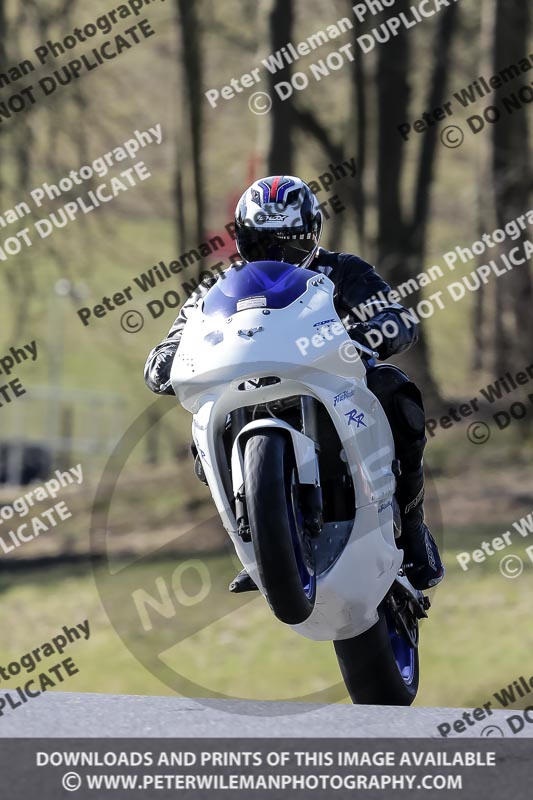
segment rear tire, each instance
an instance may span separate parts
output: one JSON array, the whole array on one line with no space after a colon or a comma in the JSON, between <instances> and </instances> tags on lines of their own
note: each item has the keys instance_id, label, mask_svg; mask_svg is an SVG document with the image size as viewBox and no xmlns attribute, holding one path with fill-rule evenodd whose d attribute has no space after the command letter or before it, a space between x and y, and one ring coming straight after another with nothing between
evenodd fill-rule
<instances>
[{"instance_id":1,"label":"rear tire","mask_svg":"<svg viewBox=\"0 0 533 800\"><path fill-rule=\"evenodd\" d=\"M260 578L269 604L276 617L283 622L292 625L304 622L313 611L316 593L316 577L314 551L311 540L303 529L297 501L296 467L293 453L285 435L277 431L268 431L250 437L246 444L244 456L244 481L247 511L251 535Z\"/></svg>"},{"instance_id":2,"label":"rear tire","mask_svg":"<svg viewBox=\"0 0 533 800\"><path fill-rule=\"evenodd\" d=\"M413 648L411 658L411 668L406 680L402 675L395 658L385 611L380 607L378 622L363 634L346 640L334 641L334 645L341 673L353 703L358 704L410 706L414 700L418 691L419 675L418 648Z\"/></svg>"}]
</instances>

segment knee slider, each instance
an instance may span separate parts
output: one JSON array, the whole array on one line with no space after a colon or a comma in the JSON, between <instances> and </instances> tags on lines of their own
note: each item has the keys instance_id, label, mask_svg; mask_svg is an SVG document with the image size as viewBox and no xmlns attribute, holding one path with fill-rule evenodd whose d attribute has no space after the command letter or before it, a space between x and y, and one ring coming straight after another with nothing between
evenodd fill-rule
<instances>
[{"instance_id":1,"label":"knee slider","mask_svg":"<svg viewBox=\"0 0 533 800\"><path fill-rule=\"evenodd\" d=\"M378 398L386 414L392 429L396 450L396 454L400 461L403 470L410 471L417 468L421 461L426 443L425 430L425 413L421 393L417 387L402 370L393 365L385 364L368 371L367 377L367 386Z\"/></svg>"},{"instance_id":2,"label":"knee slider","mask_svg":"<svg viewBox=\"0 0 533 800\"><path fill-rule=\"evenodd\" d=\"M418 438L423 438L425 434L425 414L419 390L413 383L409 382L408 384L404 384L395 396L394 401L396 411L401 421L412 435Z\"/></svg>"},{"instance_id":3,"label":"knee slider","mask_svg":"<svg viewBox=\"0 0 533 800\"><path fill-rule=\"evenodd\" d=\"M383 364L369 370L367 374L367 386L378 398L381 402L391 397L404 385L410 382L408 376L396 366L388 364Z\"/></svg>"},{"instance_id":4,"label":"knee slider","mask_svg":"<svg viewBox=\"0 0 533 800\"><path fill-rule=\"evenodd\" d=\"M403 387L411 383L407 375L394 365L384 364L370 370L367 374L367 386L369 390L375 394L378 399L391 423L396 420L402 424L404 419L401 414L399 415L397 404L397 395L403 391Z\"/></svg>"}]
</instances>

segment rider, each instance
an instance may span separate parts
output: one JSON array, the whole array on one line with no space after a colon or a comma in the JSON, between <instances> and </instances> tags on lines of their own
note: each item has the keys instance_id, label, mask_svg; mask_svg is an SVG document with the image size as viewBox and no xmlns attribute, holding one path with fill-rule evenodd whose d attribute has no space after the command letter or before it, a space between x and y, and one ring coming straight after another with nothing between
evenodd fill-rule
<instances>
[{"instance_id":1,"label":"rider","mask_svg":"<svg viewBox=\"0 0 533 800\"><path fill-rule=\"evenodd\" d=\"M267 260L282 261L325 274L335 285L334 301L336 309L352 338L378 352L381 361L408 349L418 338L417 324L399 304L386 300L391 289L371 265L354 255L328 251L318 246L322 228L322 215L317 199L307 184L295 176L274 176L257 180L244 192L236 207L235 226L237 247L244 262ZM416 589L425 589L434 586L445 576L437 546L424 520L423 504L424 494L423 454L426 442L424 409L420 391L399 368L387 363L367 368L367 386L378 398L387 416L393 435L396 457L400 465L396 493L401 515L401 536L397 543L404 549L404 565L407 576ZM173 394L169 379L172 362L190 311L217 279L213 278L197 288L181 309L166 338L150 352L145 367L145 382L157 394ZM244 569L231 584L230 590L238 592L257 588ZM358 322L353 309L365 309L366 322ZM200 479L205 480L201 463L197 456L194 469Z\"/></svg>"}]
</instances>

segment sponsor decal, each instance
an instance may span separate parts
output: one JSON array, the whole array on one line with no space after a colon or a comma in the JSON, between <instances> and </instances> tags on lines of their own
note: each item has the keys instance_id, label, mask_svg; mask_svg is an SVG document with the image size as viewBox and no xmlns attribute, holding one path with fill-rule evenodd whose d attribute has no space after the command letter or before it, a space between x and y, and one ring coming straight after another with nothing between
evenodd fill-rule
<instances>
[{"instance_id":1,"label":"sponsor decal","mask_svg":"<svg viewBox=\"0 0 533 800\"><path fill-rule=\"evenodd\" d=\"M255 296L242 299L238 301L236 306L238 311L262 307L266 307L267 301L265 296Z\"/></svg>"},{"instance_id":2,"label":"sponsor decal","mask_svg":"<svg viewBox=\"0 0 533 800\"><path fill-rule=\"evenodd\" d=\"M362 426L367 427L366 423L364 421L364 412L358 412L356 408L354 408L350 411L345 413L345 416L348 417L348 425L355 423L358 428Z\"/></svg>"},{"instance_id":3,"label":"sponsor decal","mask_svg":"<svg viewBox=\"0 0 533 800\"><path fill-rule=\"evenodd\" d=\"M274 214L268 214L262 213L256 215L255 220L257 223L261 224L265 222L281 222L285 220L288 215L284 215L276 213Z\"/></svg>"},{"instance_id":4,"label":"sponsor decal","mask_svg":"<svg viewBox=\"0 0 533 800\"><path fill-rule=\"evenodd\" d=\"M318 322L313 324L313 328L319 328L333 323L337 320L333 319L329 319L327 320Z\"/></svg>"},{"instance_id":5,"label":"sponsor decal","mask_svg":"<svg viewBox=\"0 0 533 800\"><path fill-rule=\"evenodd\" d=\"M354 395L355 391L356 390L350 389L352 390L345 390L334 397L334 406L343 401L350 398Z\"/></svg>"}]
</instances>

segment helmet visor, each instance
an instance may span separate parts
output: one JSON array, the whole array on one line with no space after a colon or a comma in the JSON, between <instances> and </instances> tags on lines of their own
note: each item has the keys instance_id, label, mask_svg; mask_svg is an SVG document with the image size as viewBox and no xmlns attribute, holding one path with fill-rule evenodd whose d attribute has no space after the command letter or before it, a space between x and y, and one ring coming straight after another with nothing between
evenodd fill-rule
<instances>
[{"instance_id":1,"label":"helmet visor","mask_svg":"<svg viewBox=\"0 0 533 800\"><path fill-rule=\"evenodd\" d=\"M303 234L295 233L293 229L285 235L279 231L263 231L243 226L238 233L237 241L240 253L247 262L268 260L281 261L297 266L302 263L317 246L316 236L307 233Z\"/></svg>"}]
</instances>

